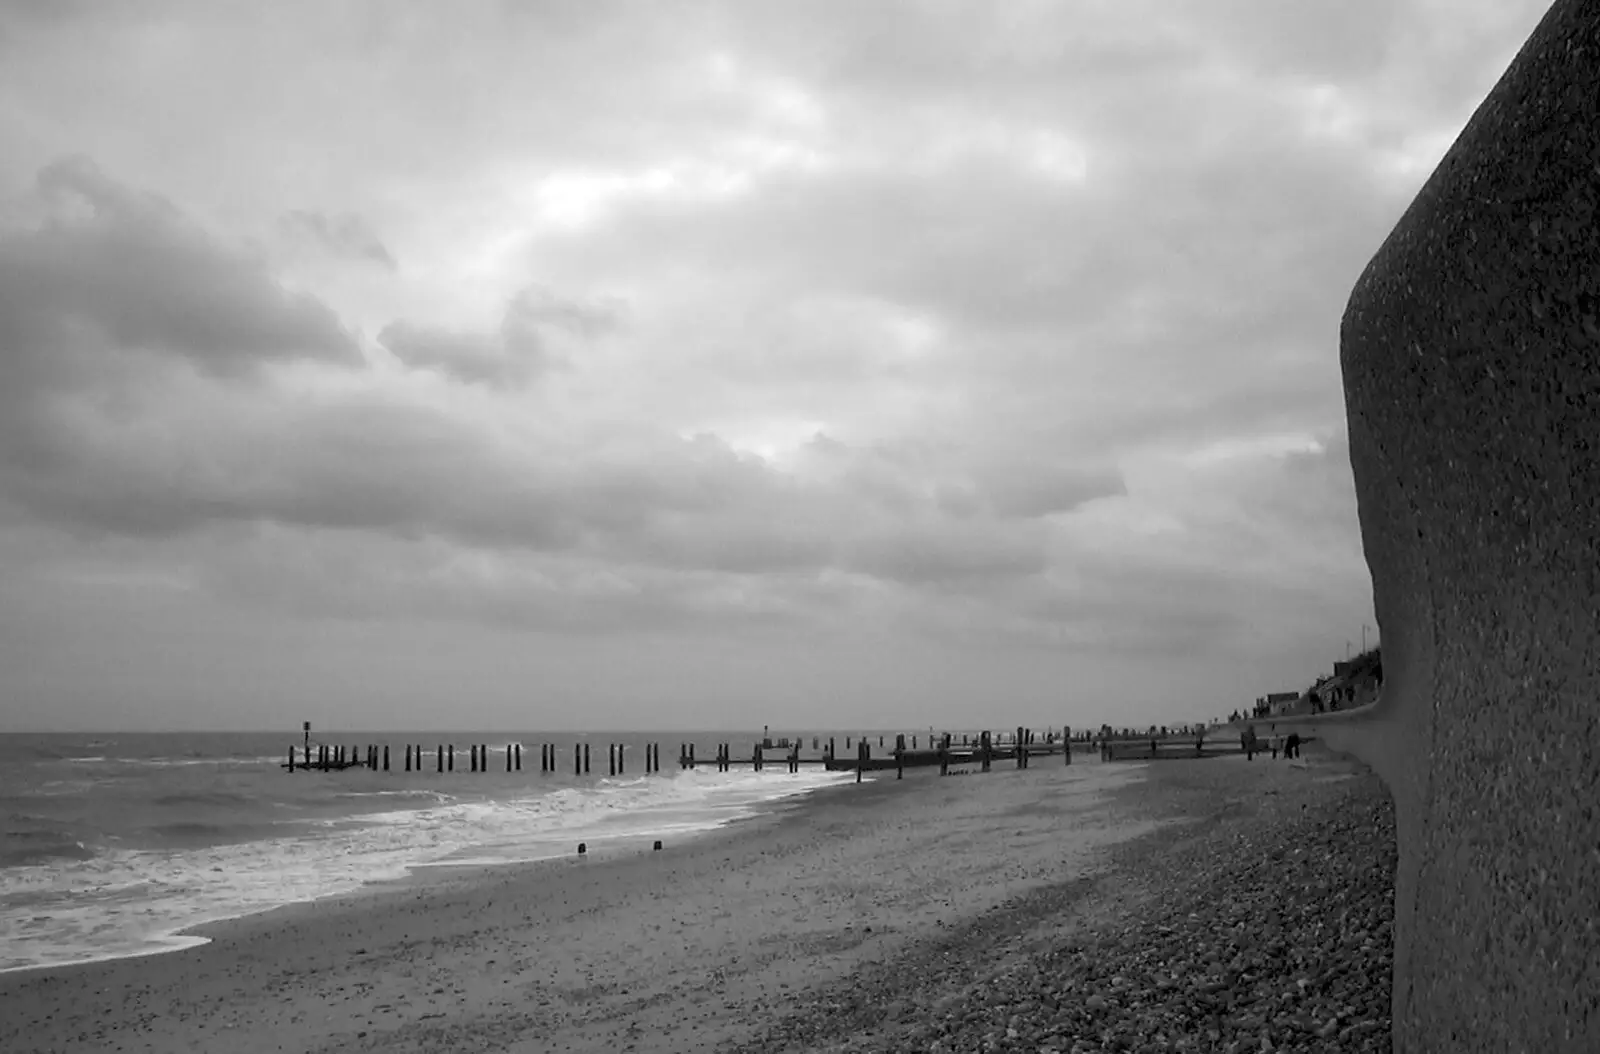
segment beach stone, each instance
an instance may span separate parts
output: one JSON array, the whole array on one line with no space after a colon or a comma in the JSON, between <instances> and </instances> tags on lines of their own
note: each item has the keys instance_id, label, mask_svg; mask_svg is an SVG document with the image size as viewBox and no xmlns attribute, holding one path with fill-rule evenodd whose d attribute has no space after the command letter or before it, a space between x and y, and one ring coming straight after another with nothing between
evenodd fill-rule
<instances>
[{"instance_id":1,"label":"beach stone","mask_svg":"<svg viewBox=\"0 0 1600 1054\"><path fill-rule=\"evenodd\" d=\"M1600 1L1557 0L1391 233L1356 284L1343 319L1341 354L1361 529L1382 637L1385 682L1379 703L1346 723L1326 721L1327 741L1372 763L1394 794L1398 827L1393 1004L1394 1049L1401 1052L1600 1051L1600 938L1593 919L1600 896L1600 644L1600 168Z\"/></svg>"}]
</instances>

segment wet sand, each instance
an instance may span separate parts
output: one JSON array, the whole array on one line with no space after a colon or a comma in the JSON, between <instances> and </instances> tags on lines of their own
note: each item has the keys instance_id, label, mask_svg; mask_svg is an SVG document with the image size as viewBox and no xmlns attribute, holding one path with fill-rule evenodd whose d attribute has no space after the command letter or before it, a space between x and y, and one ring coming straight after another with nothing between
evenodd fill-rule
<instances>
[{"instance_id":1,"label":"wet sand","mask_svg":"<svg viewBox=\"0 0 1600 1054\"><path fill-rule=\"evenodd\" d=\"M837 982L1033 890L1069 880L1104 861L1100 849L1150 832L1157 826L1148 810L1115 807L1103 793L1138 786L1145 766L1079 763L940 778L928 770L815 793L774 813L654 853L634 846L562 861L492 868L424 869L402 883L201 928L209 945L156 956L0 976L0 1049L10 1054L35 1051L708 1051L761 1034L801 995Z\"/></svg>"}]
</instances>

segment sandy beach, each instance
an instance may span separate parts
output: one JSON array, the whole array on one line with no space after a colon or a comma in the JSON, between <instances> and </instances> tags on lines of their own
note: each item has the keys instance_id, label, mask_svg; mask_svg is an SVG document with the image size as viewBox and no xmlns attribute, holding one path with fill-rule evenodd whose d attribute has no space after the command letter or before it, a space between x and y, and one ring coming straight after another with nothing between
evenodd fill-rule
<instances>
[{"instance_id":1,"label":"sandy beach","mask_svg":"<svg viewBox=\"0 0 1600 1054\"><path fill-rule=\"evenodd\" d=\"M1137 949L1156 911L1209 895L1195 881L1241 881L1217 870L1255 864L1245 853L1275 853L1273 834L1348 813L1351 797L1377 808L1373 778L1345 762L1316 758L1297 766L1222 760L1136 765L1093 762L941 778L929 771L824 791L765 815L657 852L633 845L588 858L500 868L426 869L389 886L206 927L209 945L170 954L0 976L0 1051L656 1051L830 1049L1017 1049L1025 1031L1005 1023L967 1034L965 1005L994 1002L978 990L1092 932ZM1243 1032L1217 1014L1216 1038L1186 1049L1227 1049ZM1043 1049L1083 1049L1080 1035ZM1380 933L1366 950L1383 955Z\"/></svg>"}]
</instances>

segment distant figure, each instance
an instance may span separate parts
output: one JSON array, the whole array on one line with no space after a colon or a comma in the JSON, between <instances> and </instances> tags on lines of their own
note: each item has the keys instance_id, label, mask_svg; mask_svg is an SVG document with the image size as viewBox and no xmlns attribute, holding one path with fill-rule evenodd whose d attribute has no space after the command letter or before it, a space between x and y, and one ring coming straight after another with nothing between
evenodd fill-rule
<instances>
[{"instance_id":1,"label":"distant figure","mask_svg":"<svg viewBox=\"0 0 1600 1054\"><path fill-rule=\"evenodd\" d=\"M1278 759L1280 749L1282 742L1280 735L1276 732L1274 725L1269 738L1269 744L1273 760Z\"/></svg>"},{"instance_id":2,"label":"distant figure","mask_svg":"<svg viewBox=\"0 0 1600 1054\"><path fill-rule=\"evenodd\" d=\"M1300 757L1300 736L1296 733L1290 733L1285 743L1285 758L1296 758Z\"/></svg>"},{"instance_id":3,"label":"distant figure","mask_svg":"<svg viewBox=\"0 0 1600 1054\"><path fill-rule=\"evenodd\" d=\"M1247 760L1253 760L1254 753L1258 751L1258 744L1257 735L1253 725L1246 727L1241 734L1241 745L1247 756Z\"/></svg>"}]
</instances>

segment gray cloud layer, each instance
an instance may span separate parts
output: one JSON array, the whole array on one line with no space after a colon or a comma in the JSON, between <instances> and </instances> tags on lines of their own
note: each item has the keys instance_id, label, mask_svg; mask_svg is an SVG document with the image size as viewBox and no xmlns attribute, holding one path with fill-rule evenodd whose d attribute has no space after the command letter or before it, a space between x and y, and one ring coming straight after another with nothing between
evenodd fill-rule
<instances>
[{"instance_id":1,"label":"gray cloud layer","mask_svg":"<svg viewBox=\"0 0 1600 1054\"><path fill-rule=\"evenodd\" d=\"M408 366L434 370L461 381L499 387L527 382L566 364L566 360L553 345L561 333L589 339L614 329L620 323L623 307L613 300L590 303L560 298L547 289L532 285L512 296L497 334L464 333L401 321L391 323L378 334L378 342Z\"/></svg>"},{"instance_id":2,"label":"gray cloud layer","mask_svg":"<svg viewBox=\"0 0 1600 1054\"><path fill-rule=\"evenodd\" d=\"M1353 508L1335 352L1339 311L1350 282L1540 10L1540 4L1266 3L1033 6L739 3L688 5L288 8L76 7L0 11L0 131L14 147L0 161L0 561L13 568L0 626L60 625L55 678L89 698L104 689L67 659L75 630L127 589L160 596L148 630L211 634L221 670L245 668L252 634L289 634L303 621L359 628L325 669L388 668L388 633L463 669L584 654L558 687L586 700L712 697L763 698L808 683L853 720L873 697L962 714L976 691L1054 707L1066 682L1085 708L1226 710L1323 660L1371 611ZM198 698L161 669L140 667L148 698Z\"/></svg>"}]
</instances>

